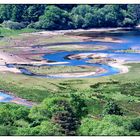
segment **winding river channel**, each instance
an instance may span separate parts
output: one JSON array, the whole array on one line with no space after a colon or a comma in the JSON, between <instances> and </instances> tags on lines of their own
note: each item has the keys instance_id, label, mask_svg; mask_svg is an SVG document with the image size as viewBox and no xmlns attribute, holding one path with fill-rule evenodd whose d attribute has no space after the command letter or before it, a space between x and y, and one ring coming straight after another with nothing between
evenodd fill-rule
<instances>
[{"instance_id":1,"label":"winding river channel","mask_svg":"<svg viewBox=\"0 0 140 140\"><path fill-rule=\"evenodd\" d=\"M113 31L115 32L104 33L103 35L104 37L108 37L117 38L117 39L123 41L119 43L113 42L94 41L74 42L58 43L47 45L50 46L57 46L55 47L62 45L85 45L88 47L90 44L90 47L97 45L100 46L107 46L107 49L103 50L98 49L97 51L62 51L58 51L54 53L50 53L43 56L44 59L53 61L58 62L63 62L63 64L58 63L56 64L46 64L52 66L58 65L73 66L79 66L84 65L102 68L106 70L102 73L95 74L86 76L79 76L78 78L95 78L99 77L112 75L115 74L120 73L120 70L107 64L99 63L90 63L87 61L91 59L90 58L82 59L66 59L66 56L80 54L103 54L107 56L107 58L109 58L117 60L122 60L125 62L129 62L140 61L140 53L132 52L124 52L124 50L129 50L127 49L136 50L140 50L140 30L138 29L127 29L129 30ZM65 77L57 75L44 75L34 74L28 70L26 69L21 69L21 72L24 74L37 77L48 78L68 78L70 77L65 76ZM76 78L78 77L74 77L74 76L70 78Z\"/></svg>"},{"instance_id":2,"label":"winding river channel","mask_svg":"<svg viewBox=\"0 0 140 140\"><path fill-rule=\"evenodd\" d=\"M140 51L140 30L136 29L132 29L134 30L126 30L110 32L103 35L107 37L114 37L122 41L121 43L97 41L74 42L72 42L55 44L55 46L59 45L86 45L87 47L90 45L94 47L96 45L103 46L107 46L107 49L103 50L91 51L58 51L54 53L44 55L43 58L49 60L57 62L65 62L62 64L46 64L52 66L58 65L73 66L79 66L84 65L102 68L106 70L102 73L95 74L86 76L80 76L77 78L95 78L105 76L113 75L121 72L120 71L120 70L107 64L97 63L92 63L86 62L90 59L89 58L83 59L66 59L66 56L77 54L92 53L99 54L101 53L107 55L108 58L122 60L126 62L129 62L140 61L140 53L136 52L124 52L124 50L133 49L138 51L139 49ZM23 74L31 76L46 78L68 78L70 77L65 77L57 75L43 75L35 74L28 70L23 68L20 69L22 73ZM0 92L0 98L1 96L0 102L10 102L14 100L14 98L10 95L8 95L2 92ZM24 100L20 100L21 102L21 104L25 102ZM70 78L75 78L76 77L72 77Z\"/></svg>"}]
</instances>

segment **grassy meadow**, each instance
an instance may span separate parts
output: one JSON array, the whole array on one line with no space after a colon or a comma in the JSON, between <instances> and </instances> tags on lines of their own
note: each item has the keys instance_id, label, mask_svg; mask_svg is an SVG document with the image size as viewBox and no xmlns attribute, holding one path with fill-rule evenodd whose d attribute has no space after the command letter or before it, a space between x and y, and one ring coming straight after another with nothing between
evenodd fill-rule
<instances>
[{"instance_id":1,"label":"grassy meadow","mask_svg":"<svg viewBox=\"0 0 140 140\"><path fill-rule=\"evenodd\" d=\"M139 85L140 79L138 72L139 73L140 64L129 64L129 65L134 67L130 67L130 71L126 74L121 74L117 75L98 78L82 78L84 79L78 78L72 79L68 78L64 79L52 79L40 78L22 75L20 74L14 74L10 73L2 74L0 76L0 89L3 90L9 91L20 97L39 103L40 102L44 99L48 97L56 96L69 97L70 93L75 93L87 99L87 103L89 107L89 109L92 115L96 115L98 116L102 111L102 106L109 100L113 100L115 101L122 106L128 115L139 115L140 112L138 108L140 107L139 91L140 87Z\"/></svg>"}]
</instances>

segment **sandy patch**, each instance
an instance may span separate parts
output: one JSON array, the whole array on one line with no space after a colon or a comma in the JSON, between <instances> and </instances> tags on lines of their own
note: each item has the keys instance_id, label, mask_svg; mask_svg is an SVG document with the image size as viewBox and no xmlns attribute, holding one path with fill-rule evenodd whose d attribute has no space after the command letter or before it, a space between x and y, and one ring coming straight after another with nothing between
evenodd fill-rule
<instances>
[{"instance_id":1,"label":"sandy patch","mask_svg":"<svg viewBox=\"0 0 140 140\"><path fill-rule=\"evenodd\" d=\"M102 38L96 38L98 39L94 38L96 39L90 39L93 41L108 42L113 43L123 43L125 41L123 40L116 39L109 37L106 37Z\"/></svg>"},{"instance_id":2,"label":"sandy patch","mask_svg":"<svg viewBox=\"0 0 140 140\"><path fill-rule=\"evenodd\" d=\"M21 73L21 71L19 69L15 68L9 68L6 66L0 66L0 72L10 72L17 73Z\"/></svg>"},{"instance_id":3,"label":"sandy patch","mask_svg":"<svg viewBox=\"0 0 140 140\"><path fill-rule=\"evenodd\" d=\"M124 61L118 61L115 63L111 63L107 64L109 65L120 70L120 73L125 73L129 72L128 66L124 66L123 63L124 65Z\"/></svg>"},{"instance_id":4,"label":"sandy patch","mask_svg":"<svg viewBox=\"0 0 140 140\"><path fill-rule=\"evenodd\" d=\"M84 77L92 75L95 75L97 73L95 72L82 72L76 73L78 72L74 73L68 73L54 74L48 76L52 76L61 77L67 78L78 77L76 78L80 77Z\"/></svg>"},{"instance_id":5,"label":"sandy patch","mask_svg":"<svg viewBox=\"0 0 140 140\"><path fill-rule=\"evenodd\" d=\"M109 31L115 31L123 29L132 29L128 27L129 28L125 28L119 27L117 28L98 28L84 29L77 29L65 30L61 30L47 31L36 32L32 33L28 33L28 34L39 35L47 36L52 35L63 35L67 33L84 32L83 31L87 32L88 31L100 32Z\"/></svg>"},{"instance_id":6,"label":"sandy patch","mask_svg":"<svg viewBox=\"0 0 140 140\"><path fill-rule=\"evenodd\" d=\"M84 59L90 57L90 58L101 57L107 57L108 55L104 53L81 53L79 54L67 56L67 58L72 59Z\"/></svg>"},{"instance_id":7,"label":"sandy patch","mask_svg":"<svg viewBox=\"0 0 140 140\"><path fill-rule=\"evenodd\" d=\"M4 100L5 98L1 96L0 97L0 101Z\"/></svg>"}]
</instances>

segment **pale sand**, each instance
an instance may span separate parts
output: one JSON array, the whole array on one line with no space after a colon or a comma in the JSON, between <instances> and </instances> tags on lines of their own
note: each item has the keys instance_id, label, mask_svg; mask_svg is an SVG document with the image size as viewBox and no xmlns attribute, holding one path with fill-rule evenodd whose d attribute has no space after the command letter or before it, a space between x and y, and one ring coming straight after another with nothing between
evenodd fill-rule
<instances>
[{"instance_id":1,"label":"pale sand","mask_svg":"<svg viewBox=\"0 0 140 140\"><path fill-rule=\"evenodd\" d=\"M126 41L117 39L116 40L110 37L106 37L104 38L100 38L102 39L98 38L97 39L95 38L96 39L91 39L91 41L97 41L104 42L117 43L124 43Z\"/></svg>"},{"instance_id":2,"label":"pale sand","mask_svg":"<svg viewBox=\"0 0 140 140\"><path fill-rule=\"evenodd\" d=\"M11 53L0 52L0 72L10 72L17 73L21 73L21 71L17 68L16 67L10 68L5 65L8 64L26 64L37 65L39 66L43 64L47 64L51 65L58 64L65 64L70 62L52 62L48 63L48 62L44 60L40 61L31 61L27 59L22 58L16 55L10 54Z\"/></svg>"},{"instance_id":3,"label":"pale sand","mask_svg":"<svg viewBox=\"0 0 140 140\"><path fill-rule=\"evenodd\" d=\"M15 73L21 73L19 72L21 71L16 68L10 68L5 65L7 64L22 62L27 62L25 60L15 55L3 52L0 52L0 71L3 72L7 72L7 71Z\"/></svg>"},{"instance_id":4,"label":"pale sand","mask_svg":"<svg viewBox=\"0 0 140 140\"><path fill-rule=\"evenodd\" d=\"M95 72L77 72L79 73L75 72L77 73L68 73L54 74L48 76L55 76L62 77L66 78L64 77L68 78L77 77L78 78L79 77L83 77L87 76L94 75L97 73Z\"/></svg>"},{"instance_id":5,"label":"pale sand","mask_svg":"<svg viewBox=\"0 0 140 140\"><path fill-rule=\"evenodd\" d=\"M32 33L28 33L28 34L39 35L49 36L50 35L64 35L65 33L80 32L87 31L85 32L92 31L96 32L111 31L116 31L122 29L132 29L129 27L126 28L120 27L116 28L99 28L85 29L78 29L64 30L60 30L46 31L36 32Z\"/></svg>"},{"instance_id":6,"label":"pale sand","mask_svg":"<svg viewBox=\"0 0 140 140\"><path fill-rule=\"evenodd\" d=\"M15 68L9 68L6 66L0 66L0 72L10 72L17 73L21 73L21 71L19 69Z\"/></svg>"},{"instance_id":7,"label":"pale sand","mask_svg":"<svg viewBox=\"0 0 140 140\"><path fill-rule=\"evenodd\" d=\"M118 68L120 71L120 73L125 73L129 72L128 66L124 66L123 63L124 65L124 61L118 61L115 63L108 63L108 65L113 66L111 67Z\"/></svg>"},{"instance_id":8,"label":"pale sand","mask_svg":"<svg viewBox=\"0 0 140 140\"><path fill-rule=\"evenodd\" d=\"M0 97L0 101L4 100L5 98L1 96Z\"/></svg>"},{"instance_id":9,"label":"pale sand","mask_svg":"<svg viewBox=\"0 0 140 140\"><path fill-rule=\"evenodd\" d=\"M93 58L98 57L107 57L108 55L104 53L81 53L79 54L68 56L69 59L74 59L78 58L83 59L88 57L92 58L91 57Z\"/></svg>"},{"instance_id":10,"label":"pale sand","mask_svg":"<svg viewBox=\"0 0 140 140\"><path fill-rule=\"evenodd\" d=\"M76 38L81 40L82 41L87 41L85 40L90 41L97 41L104 42L117 43L121 43L125 42L124 40L116 39L109 37L99 38L95 38L86 36L82 36L78 35L80 36L76 35L78 36L74 35L67 35L72 38L73 38L77 39ZM29 34L37 35L48 36L63 35L68 36L65 34L70 33L75 33L81 31L85 31L83 30L75 30L71 31L73 30L69 31L70 30L63 31L63 30L61 31L52 31L54 32L50 31L46 31L31 33ZM110 31L119 30L117 29L92 29L94 30L90 29L92 30L85 30L86 32L91 31L99 32L102 31Z\"/></svg>"},{"instance_id":11,"label":"pale sand","mask_svg":"<svg viewBox=\"0 0 140 140\"><path fill-rule=\"evenodd\" d=\"M57 64L68 64L70 62L50 62L46 64L52 65Z\"/></svg>"}]
</instances>

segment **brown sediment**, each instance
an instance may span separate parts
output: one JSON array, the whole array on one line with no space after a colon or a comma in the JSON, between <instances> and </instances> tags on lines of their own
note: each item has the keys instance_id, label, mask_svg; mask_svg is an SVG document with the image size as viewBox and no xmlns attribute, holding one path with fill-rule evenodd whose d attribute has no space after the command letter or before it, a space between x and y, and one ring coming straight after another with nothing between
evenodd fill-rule
<instances>
[{"instance_id":1,"label":"brown sediment","mask_svg":"<svg viewBox=\"0 0 140 140\"><path fill-rule=\"evenodd\" d=\"M56 52L43 47L34 47L32 46L36 45L40 37L49 38L54 37L52 36L62 35L75 38L82 41L89 40L93 40L98 41L96 40L111 42L120 42L120 40L109 37L102 37L104 38L98 37L96 38L84 36L71 35L67 35L68 32L74 33L73 32L73 30L70 31L48 31L32 33L28 33L24 34L21 40L20 39L12 38L9 40L12 45L8 47L11 49L11 47L19 49L20 50L16 52L12 52L12 50L10 53L6 52L0 51L0 72L6 72L21 73L19 69L15 67L13 68L7 67L7 64L24 65L35 65L52 64L63 64L68 62L51 62L47 60L43 60L42 56L47 53L49 53ZM101 56L91 53L87 54L83 53L84 54L71 55L66 57L66 58L71 59L76 59L91 58L100 57L102 58L107 56L103 56L103 53ZM94 33L95 32L98 30L94 29ZM76 30L75 32L79 31L80 30ZM103 30L99 30L98 31L101 31ZM93 31L93 30L89 30L92 31ZM104 49L106 49L105 47ZM102 60L103 62L103 59Z\"/></svg>"},{"instance_id":2,"label":"brown sediment","mask_svg":"<svg viewBox=\"0 0 140 140\"><path fill-rule=\"evenodd\" d=\"M78 36L74 35L70 35L70 37L80 39L82 41L97 41L104 42L117 43L123 43L126 41L118 39L117 38L109 37L99 37L96 36L94 37L82 36L78 35L80 36L76 35Z\"/></svg>"},{"instance_id":3,"label":"brown sediment","mask_svg":"<svg viewBox=\"0 0 140 140\"><path fill-rule=\"evenodd\" d=\"M37 105L37 103L21 98L20 98L11 92L4 90L0 90L0 92L4 93L5 94L9 95L14 99L10 101L10 102L23 105L28 106L32 106ZM0 101L6 98L0 96Z\"/></svg>"}]
</instances>

